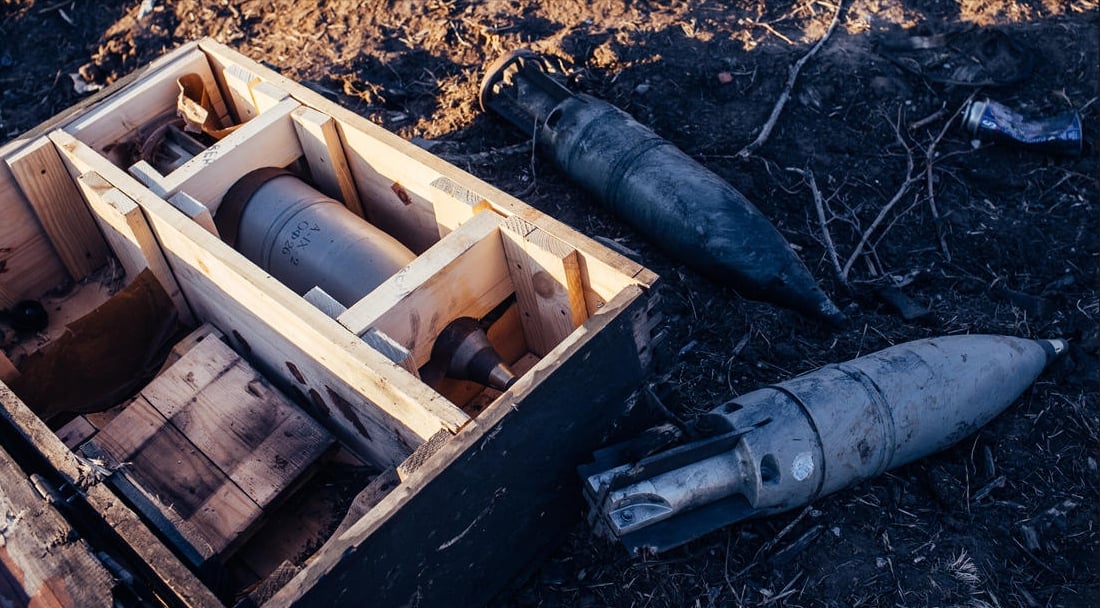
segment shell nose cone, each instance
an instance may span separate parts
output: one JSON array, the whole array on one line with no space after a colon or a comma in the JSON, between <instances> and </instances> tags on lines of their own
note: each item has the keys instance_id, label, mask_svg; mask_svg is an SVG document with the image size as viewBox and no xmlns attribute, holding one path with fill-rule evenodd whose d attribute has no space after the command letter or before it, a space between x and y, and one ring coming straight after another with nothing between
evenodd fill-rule
<instances>
[{"instance_id":1,"label":"shell nose cone","mask_svg":"<svg viewBox=\"0 0 1100 608\"><path fill-rule=\"evenodd\" d=\"M1050 363L1062 356L1068 351L1069 345L1067 340L1063 339L1042 339L1038 341L1042 346L1047 355L1047 363Z\"/></svg>"}]
</instances>

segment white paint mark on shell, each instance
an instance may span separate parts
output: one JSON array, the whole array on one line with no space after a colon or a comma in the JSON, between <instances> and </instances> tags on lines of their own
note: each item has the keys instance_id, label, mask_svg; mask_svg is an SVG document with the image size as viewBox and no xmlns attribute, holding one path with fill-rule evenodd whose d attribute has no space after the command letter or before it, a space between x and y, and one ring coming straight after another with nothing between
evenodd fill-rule
<instances>
[{"instance_id":1,"label":"white paint mark on shell","mask_svg":"<svg viewBox=\"0 0 1100 608\"><path fill-rule=\"evenodd\" d=\"M814 460L811 452L807 451L796 455L792 462L791 469L792 476L798 481L802 481L811 476L814 470Z\"/></svg>"}]
</instances>

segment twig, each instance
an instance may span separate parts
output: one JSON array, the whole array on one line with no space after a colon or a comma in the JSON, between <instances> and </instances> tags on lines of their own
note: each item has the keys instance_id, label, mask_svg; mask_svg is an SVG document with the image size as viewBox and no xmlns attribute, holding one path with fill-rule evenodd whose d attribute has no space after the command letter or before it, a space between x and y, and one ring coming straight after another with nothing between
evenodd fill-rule
<instances>
[{"instance_id":1,"label":"twig","mask_svg":"<svg viewBox=\"0 0 1100 608\"><path fill-rule=\"evenodd\" d=\"M872 235L892 209L905 195L918 178L914 174L914 163L912 151L902 136L900 129L900 108L898 120L893 125L897 141L905 148L906 152L907 167L906 178L894 195L880 211L873 222L863 233L860 240L841 270L841 281L846 283L851 267L858 258Z\"/></svg>"},{"instance_id":2,"label":"twig","mask_svg":"<svg viewBox=\"0 0 1100 608\"><path fill-rule=\"evenodd\" d=\"M937 207L934 191L933 169L935 161L935 149L953 123L955 118L961 114L961 109L950 116L938 134L932 141L926 151L925 171L929 205L942 251L943 251L946 261L950 262L952 257L947 244L942 220ZM970 95L964 103L963 108L972 101L977 92Z\"/></svg>"},{"instance_id":3,"label":"twig","mask_svg":"<svg viewBox=\"0 0 1100 608\"><path fill-rule=\"evenodd\" d=\"M771 33L777 37L781 39L790 45L796 44L790 38L786 36L781 33L768 23L764 22L753 22L749 22L750 25L761 27L767 30Z\"/></svg>"},{"instance_id":4,"label":"twig","mask_svg":"<svg viewBox=\"0 0 1100 608\"><path fill-rule=\"evenodd\" d=\"M914 131L934 122L944 116L946 112L946 101L943 106L928 116L913 123L909 127L909 131Z\"/></svg>"},{"instance_id":5,"label":"twig","mask_svg":"<svg viewBox=\"0 0 1100 608\"><path fill-rule=\"evenodd\" d=\"M536 164L535 166L536 157L538 122L536 119L533 123L532 134L530 141L530 161L531 183L522 191L514 194L515 197L522 199L534 192L537 186Z\"/></svg>"},{"instance_id":6,"label":"twig","mask_svg":"<svg viewBox=\"0 0 1100 608\"><path fill-rule=\"evenodd\" d=\"M825 213L823 197L816 183L813 173L809 169L803 170L796 168L787 168L787 170L801 175L806 181L810 188L814 201L820 227L829 257L842 283L847 284L832 237L827 225L827 219Z\"/></svg>"},{"instance_id":7,"label":"twig","mask_svg":"<svg viewBox=\"0 0 1100 608\"><path fill-rule=\"evenodd\" d=\"M740 578L754 567L760 563L760 557L764 554L771 551L782 539L809 514L812 509L812 505L807 505L800 513L770 540L760 547L749 564L740 570L733 578Z\"/></svg>"},{"instance_id":8,"label":"twig","mask_svg":"<svg viewBox=\"0 0 1100 608\"><path fill-rule=\"evenodd\" d=\"M809 51L790 68L788 78L785 86L771 113L769 118L754 141L749 144L736 154L741 158L746 158L766 142L775 126L782 111L789 100L798 76L805 63L815 55L829 38L839 23L843 7L843 1L841 0L837 4L833 19L824 35Z\"/></svg>"}]
</instances>

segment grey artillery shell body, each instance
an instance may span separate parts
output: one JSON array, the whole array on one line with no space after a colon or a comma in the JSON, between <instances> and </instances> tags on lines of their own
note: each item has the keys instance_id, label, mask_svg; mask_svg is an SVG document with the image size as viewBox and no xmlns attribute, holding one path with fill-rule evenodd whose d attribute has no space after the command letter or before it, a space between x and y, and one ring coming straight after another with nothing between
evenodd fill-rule
<instances>
[{"instance_id":1,"label":"grey artillery shell body","mask_svg":"<svg viewBox=\"0 0 1100 608\"><path fill-rule=\"evenodd\" d=\"M1009 406L1031 385L1064 343L997 336L952 336L905 343L841 364L831 365L784 382L745 394L709 412L707 425L737 436L732 448L715 453L698 442L587 478L586 489L590 501L605 514L607 527L629 545L667 549L727 523L788 510L943 449L968 436ZM697 520L677 531L676 519L717 501L726 501L721 513L711 514L705 526ZM596 506L601 484L606 491L606 501ZM679 466L661 466L674 453ZM657 533L648 533L645 527L656 524ZM637 471L658 471L654 476Z\"/></svg>"},{"instance_id":2,"label":"grey artillery shell body","mask_svg":"<svg viewBox=\"0 0 1100 608\"><path fill-rule=\"evenodd\" d=\"M787 307L812 318L837 324L844 316L824 293L787 241L753 204L727 182L612 104L587 95L573 93L545 74L538 57L528 52L517 52L502 58L487 74L482 86L482 105L499 113L528 135L534 131L541 149L571 178L646 237L695 270L732 287L746 297Z\"/></svg>"},{"instance_id":3,"label":"grey artillery shell body","mask_svg":"<svg viewBox=\"0 0 1100 608\"><path fill-rule=\"evenodd\" d=\"M564 100L549 113L537 140L562 170L647 237L701 273L736 287L745 297L778 303L817 318L833 318L841 314L822 292L786 240L751 202L724 180L614 106L586 95L577 95Z\"/></svg>"},{"instance_id":4,"label":"grey artillery shell body","mask_svg":"<svg viewBox=\"0 0 1100 608\"><path fill-rule=\"evenodd\" d=\"M261 177L242 193L232 188L225 198L233 201L219 210L219 220L224 220L222 213L236 212L237 227L231 244L252 261L298 293L303 294L317 286L346 307L352 305L414 259L415 255L391 236L350 212L345 206L317 191L289 173L261 168L255 173ZM246 183L247 175L237 183ZM229 204L237 209L225 209Z\"/></svg>"}]
</instances>

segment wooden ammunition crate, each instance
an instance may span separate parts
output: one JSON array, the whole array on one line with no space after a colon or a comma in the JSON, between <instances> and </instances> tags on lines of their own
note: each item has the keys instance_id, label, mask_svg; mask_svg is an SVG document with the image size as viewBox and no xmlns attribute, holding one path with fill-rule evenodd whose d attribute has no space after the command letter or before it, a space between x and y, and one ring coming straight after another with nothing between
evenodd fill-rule
<instances>
[{"instance_id":1,"label":"wooden ammunition crate","mask_svg":"<svg viewBox=\"0 0 1100 608\"><path fill-rule=\"evenodd\" d=\"M136 600L169 605L481 605L528 573L579 519L581 498L575 470L629 409L649 361L653 322L649 293L656 275L553 219L276 73L209 39L180 47L122 82L0 149L0 309L31 298L43 302L50 317L45 330L6 336L0 373L0 596L50 605L96 606ZM237 178L259 167L287 167L411 249L417 257L394 276L346 309L303 297L273 278L220 239L213 221L222 198ZM426 381L420 373L442 328L459 315L480 319L493 346L520 376L504 393L459 380ZM209 110L222 125L240 124L232 133L159 169L143 159L142 143L175 112L183 78L201 79ZM164 329L139 330L145 312L128 308L139 294L157 294L174 328L162 349L140 335L164 336ZM134 380L122 364L151 360L159 366L134 386L96 387L113 376Z\"/></svg>"}]
</instances>

